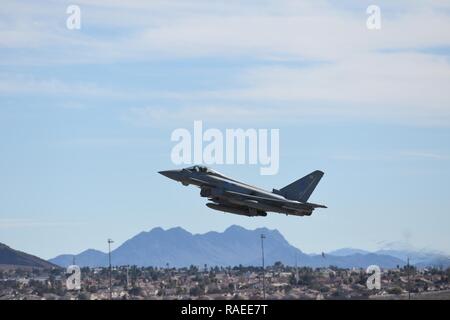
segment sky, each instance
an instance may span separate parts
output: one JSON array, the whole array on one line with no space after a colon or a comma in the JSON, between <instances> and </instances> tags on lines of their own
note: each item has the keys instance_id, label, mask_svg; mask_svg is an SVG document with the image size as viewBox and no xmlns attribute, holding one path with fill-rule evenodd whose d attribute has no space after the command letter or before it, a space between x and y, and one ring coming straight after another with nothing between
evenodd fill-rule
<instances>
[{"instance_id":1,"label":"sky","mask_svg":"<svg viewBox=\"0 0 450 320\"><path fill-rule=\"evenodd\" d=\"M312 1L288 0L242 1L192 0L152 1L85 0L75 1L6 1L0 7L0 241L12 247L47 259L63 253L78 253L88 248L107 250L107 238L113 238L116 246L138 233L157 227L169 228L180 226L193 233L222 231L234 223L251 229L262 227L279 230L290 243L310 254L347 247L375 250L391 242L405 243L413 247L450 252L450 1ZM260 175L259 165L217 165L212 167L234 178L268 189L280 188L316 169L324 170L325 175L309 201L328 205L308 217L287 216L273 213L261 219L222 213L208 209L195 187L186 188L158 174L160 170L176 168L169 157L174 144L170 135L176 128L185 128L192 132L194 120L202 120L204 128L280 129L280 167L277 175ZM368 30L366 8L373 3L381 9L381 30ZM81 29L67 29L67 6L77 4L81 11Z\"/></svg>"}]
</instances>

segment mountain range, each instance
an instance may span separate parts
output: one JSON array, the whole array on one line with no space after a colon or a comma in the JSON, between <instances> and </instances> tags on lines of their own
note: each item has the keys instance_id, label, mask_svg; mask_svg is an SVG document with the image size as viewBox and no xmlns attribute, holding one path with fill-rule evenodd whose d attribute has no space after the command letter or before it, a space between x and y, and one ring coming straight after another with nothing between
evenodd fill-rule
<instances>
[{"instance_id":1,"label":"mountain range","mask_svg":"<svg viewBox=\"0 0 450 320\"><path fill-rule=\"evenodd\" d=\"M111 252L113 265L159 266L182 267L192 265L224 266L247 265L261 265L261 234L265 235L264 243L265 259L266 266L281 260L282 264L315 267L326 267L332 265L344 268L365 268L370 265L375 264L385 268L395 268L406 264L406 256L411 257L411 263L422 267L432 265L449 266L449 257L429 252L409 252L397 250L380 250L376 252L370 252L359 249L347 248L341 249L324 254L307 254L288 243L279 231L262 228L249 230L233 224L223 232L216 232L212 231L204 234L193 234L179 227L164 230L158 227L146 232L142 232L128 240ZM108 254L97 250L89 249L76 255L70 254L62 254L48 261L54 264L65 267L72 264L75 259L76 265L94 267L108 265Z\"/></svg>"}]
</instances>

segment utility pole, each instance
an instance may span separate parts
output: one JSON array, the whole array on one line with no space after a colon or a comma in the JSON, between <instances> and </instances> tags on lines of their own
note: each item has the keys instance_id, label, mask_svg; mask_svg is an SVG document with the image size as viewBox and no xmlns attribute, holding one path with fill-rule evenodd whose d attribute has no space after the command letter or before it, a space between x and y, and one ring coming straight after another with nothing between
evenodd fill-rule
<instances>
[{"instance_id":1,"label":"utility pole","mask_svg":"<svg viewBox=\"0 0 450 320\"><path fill-rule=\"evenodd\" d=\"M111 239L109 239L107 240L108 244L108 248L109 266L109 299L112 300L112 272L111 255L111 243L115 242Z\"/></svg>"},{"instance_id":2,"label":"utility pole","mask_svg":"<svg viewBox=\"0 0 450 320\"><path fill-rule=\"evenodd\" d=\"M266 295L265 292L265 272L264 255L264 241L265 235L263 234L261 234L261 240L262 258L262 262L263 280L263 299L265 300Z\"/></svg>"},{"instance_id":3,"label":"utility pole","mask_svg":"<svg viewBox=\"0 0 450 320\"><path fill-rule=\"evenodd\" d=\"M411 300L411 293L410 276L410 264L409 255L407 258L407 265L408 271L407 275L408 283L408 300Z\"/></svg>"},{"instance_id":4,"label":"utility pole","mask_svg":"<svg viewBox=\"0 0 450 320\"><path fill-rule=\"evenodd\" d=\"M126 268L126 286L127 290L130 289L129 284L129 265L127 265Z\"/></svg>"}]
</instances>

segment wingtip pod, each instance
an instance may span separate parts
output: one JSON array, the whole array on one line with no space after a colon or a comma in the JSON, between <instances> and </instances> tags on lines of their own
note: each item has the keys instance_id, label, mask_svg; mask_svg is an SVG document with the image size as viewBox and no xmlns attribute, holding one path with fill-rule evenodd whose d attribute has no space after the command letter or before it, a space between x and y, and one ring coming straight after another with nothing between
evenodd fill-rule
<instances>
[{"instance_id":1,"label":"wingtip pod","mask_svg":"<svg viewBox=\"0 0 450 320\"><path fill-rule=\"evenodd\" d=\"M308 203L304 203L314 208L328 208L327 206L320 204L311 203L307 202Z\"/></svg>"}]
</instances>

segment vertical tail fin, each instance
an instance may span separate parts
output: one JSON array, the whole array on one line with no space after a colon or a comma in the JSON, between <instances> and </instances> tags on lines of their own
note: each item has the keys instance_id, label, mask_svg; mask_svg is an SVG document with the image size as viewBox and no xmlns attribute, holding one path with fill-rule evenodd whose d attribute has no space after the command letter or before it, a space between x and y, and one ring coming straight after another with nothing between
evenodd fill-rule
<instances>
[{"instance_id":1,"label":"vertical tail fin","mask_svg":"<svg viewBox=\"0 0 450 320\"><path fill-rule=\"evenodd\" d=\"M307 202L307 201L316 187L320 180L324 174L322 171L317 170L286 186L279 190L274 190L274 192L282 195L286 198L291 200L295 200L303 202Z\"/></svg>"}]
</instances>

